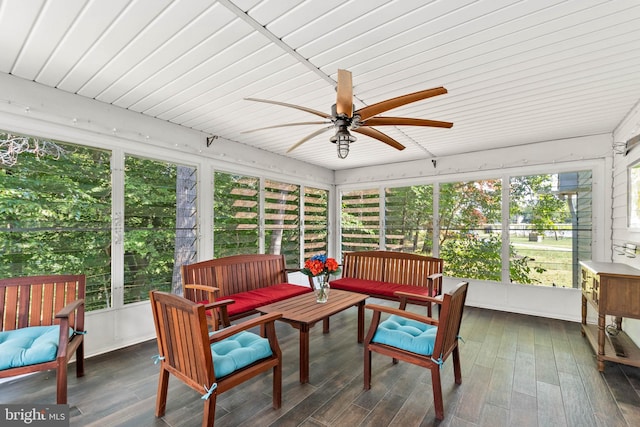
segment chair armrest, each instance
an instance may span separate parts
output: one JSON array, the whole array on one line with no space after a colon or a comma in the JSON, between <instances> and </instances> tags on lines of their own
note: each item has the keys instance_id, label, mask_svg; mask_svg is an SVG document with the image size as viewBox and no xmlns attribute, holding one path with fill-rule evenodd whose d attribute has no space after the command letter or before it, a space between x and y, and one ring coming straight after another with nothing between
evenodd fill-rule
<instances>
[{"instance_id":1,"label":"chair armrest","mask_svg":"<svg viewBox=\"0 0 640 427\"><path fill-rule=\"evenodd\" d=\"M250 329L257 326L262 326L269 323L273 324L278 319L282 317L282 313L270 313L253 318L238 324L232 325L226 328L216 332L209 338L211 344L212 343L223 340L242 331Z\"/></svg>"},{"instance_id":2,"label":"chair armrest","mask_svg":"<svg viewBox=\"0 0 640 427\"><path fill-rule=\"evenodd\" d=\"M83 299L79 299L74 301L73 301L62 308L59 312L55 314L55 318L68 318L72 312L73 312L77 309L82 306L83 308L85 300Z\"/></svg>"},{"instance_id":3,"label":"chair armrest","mask_svg":"<svg viewBox=\"0 0 640 427\"><path fill-rule=\"evenodd\" d=\"M438 326L439 321L430 317L403 310L391 307L374 304L367 304L364 308L373 310L375 312L382 312L390 314L394 314L402 317L420 322Z\"/></svg>"},{"instance_id":4,"label":"chair armrest","mask_svg":"<svg viewBox=\"0 0 640 427\"><path fill-rule=\"evenodd\" d=\"M432 280L434 280L443 277L443 274L441 273L435 273L428 276L427 277Z\"/></svg>"}]
</instances>

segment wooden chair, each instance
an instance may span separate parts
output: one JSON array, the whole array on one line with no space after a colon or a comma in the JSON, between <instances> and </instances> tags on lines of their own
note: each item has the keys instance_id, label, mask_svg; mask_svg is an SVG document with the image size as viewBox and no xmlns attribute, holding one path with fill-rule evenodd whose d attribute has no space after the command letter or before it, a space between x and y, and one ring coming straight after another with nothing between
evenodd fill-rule
<instances>
[{"instance_id":1,"label":"wooden chair","mask_svg":"<svg viewBox=\"0 0 640 427\"><path fill-rule=\"evenodd\" d=\"M394 363L400 360L428 368L431 372L436 418L443 419L444 413L440 373L440 369L450 354L452 354L455 383L461 385L461 371L458 344L460 326L467 292L468 283L462 282L450 293L445 293L439 298L431 298L434 303L441 304L440 320L394 308L373 304L364 306L373 310L371 325L365 340L364 365L364 390L371 389L371 373L372 359L371 352L376 352L393 358ZM381 312L392 314L386 321L380 323Z\"/></svg>"},{"instance_id":2,"label":"wooden chair","mask_svg":"<svg viewBox=\"0 0 640 427\"><path fill-rule=\"evenodd\" d=\"M160 367L155 416L160 417L165 414L169 376L171 373L191 388L203 395L204 405L203 426L214 426L216 400L217 395L265 371L273 369L273 407L277 410L281 405L282 375L282 357L275 333L275 320L282 316L278 313L258 317L213 333L209 335L204 305L195 303L177 295L151 290L150 297L156 330ZM266 339L246 330L257 326L264 328ZM252 356L259 359L247 358L249 353L257 353ZM251 346L252 352L242 351ZM230 346L240 351L229 350Z\"/></svg>"},{"instance_id":3,"label":"wooden chair","mask_svg":"<svg viewBox=\"0 0 640 427\"><path fill-rule=\"evenodd\" d=\"M0 359L4 362L0 368L0 378L7 378L28 373L56 369L57 397L57 404L67 404L67 366L74 353L76 358L76 377L84 376L84 303L86 283L84 275L49 275L0 279L0 354L4 355Z\"/></svg>"}]
</instances>

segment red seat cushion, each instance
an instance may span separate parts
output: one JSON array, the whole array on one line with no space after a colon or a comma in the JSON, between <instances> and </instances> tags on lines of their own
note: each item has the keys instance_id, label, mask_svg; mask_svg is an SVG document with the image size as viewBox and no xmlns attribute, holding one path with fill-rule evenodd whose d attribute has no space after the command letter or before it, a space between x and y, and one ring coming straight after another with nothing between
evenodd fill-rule
<instances>
[{"instance_id":1,"label":"red seat cushion","mask_svg":"<svg viewBox=\"0 0 640 427\"><path fill-rule=\"evenodd\" d=\"M254 290L219 297L219 301L227 299L231 299L236 302L227 306L229 316L233 316L254 310L258 307L286 299L312 291L310 287L286 283L282 283Z\"/></svg>"},{"instance_id":2,"label":"red seat cushion","mask_svg":"<svg viewBox=\"0 0 640 427\"><path fill-rule=\"evenodd\" d=\"M429 296L428 288L415 286L376 281L351 278L341 278L330 282L331 288L360 293L372 295L376 295L388 298L394 298L394 292L399 291L407 292L425 296ZM435 289L434 294L430 296L435 296Z\"/></svg>"}]
</instances>

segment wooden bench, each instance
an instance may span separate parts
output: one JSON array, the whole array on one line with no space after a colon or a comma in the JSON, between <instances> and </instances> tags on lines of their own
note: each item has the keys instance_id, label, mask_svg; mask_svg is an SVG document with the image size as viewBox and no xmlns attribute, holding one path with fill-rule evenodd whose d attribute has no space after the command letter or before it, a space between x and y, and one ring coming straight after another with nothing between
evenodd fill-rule
<instances>
[{"instance_id":1,"label":"wooden bench","mask_svg":"<svg viewBox=\"0 0 640 427\"><path fill-rule=\"evenodd\" d=\"M284 255L256 254L250 255L237 255L203 261L182 266L182 276L184 297L192 301L205 304L208 310L214 309L219 312L219 316L211 316L208 321L216 330L219 322L226 326L230 325L230 321L257 313L256 308L312 291L312 286L304 286L288 283L288 273L300 270L285 268Z\"/></svg>"},{"instance_id":2,"label":"wooden bench","mask_svg":"<svg viewBox=\"0 0 640 427\"><path fill-rule=\"evenodd\" d=\"M76 355L76 377L84 376L84 317L85 275L49 275L0 279L0 354L5 357L0 358L0 379L46 370L56 370L57 396L57 404L67 404L67 366L72 356Z\"/></svg>"},{"instance_id":3,"label":"wooden bench","mask_svg":"<svg viewBox=\"0 0 640 427\"><path fill-rule=\"evenodd\" d=\"M435 297L442 294L442 281L443 259L425 256L416 254L390 251L362 251L360 252L350 252L343 254L342 277L329 283L332 288L367 294L373 297L397 301L401 302L403 310L406 303L406 293L418 294L424 296ZM431 316L431 304L423 301L411 301L415 304L426 305L428 309L428 315Z\"/></svg>"}]
</instances>

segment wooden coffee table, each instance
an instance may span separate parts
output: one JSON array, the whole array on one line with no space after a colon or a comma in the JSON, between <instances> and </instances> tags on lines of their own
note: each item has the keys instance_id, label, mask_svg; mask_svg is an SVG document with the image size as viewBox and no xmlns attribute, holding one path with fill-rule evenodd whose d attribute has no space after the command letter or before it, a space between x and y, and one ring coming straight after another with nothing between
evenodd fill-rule
<instances>
[{"instance_id":1,"label":"wooden coffee table","mask_svg":"<svg viewBox=\"0 0 640 427\"><path fill-rule=\"evenodd\" d=\"M329 317L354 305L358 306L358 323L357 338L359 343L363 343L364 335L364 303L368 295L339 290L330 290L329 299L326 303L317 303L313 292L308 293L291 298L282 301L257 308L257 311L264 314L276 312L280 312L284 316L277 320L286 322L300 331L300 383L308 383L309 379L309 331L318 321L323 320L323 333L329 333Z\"/></svg>"}]
</instances>

